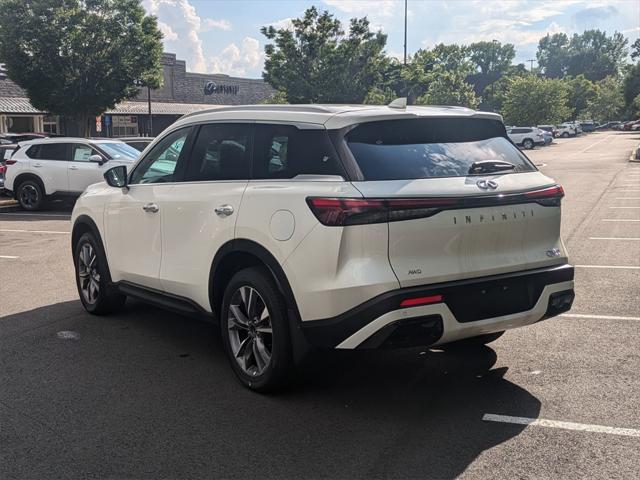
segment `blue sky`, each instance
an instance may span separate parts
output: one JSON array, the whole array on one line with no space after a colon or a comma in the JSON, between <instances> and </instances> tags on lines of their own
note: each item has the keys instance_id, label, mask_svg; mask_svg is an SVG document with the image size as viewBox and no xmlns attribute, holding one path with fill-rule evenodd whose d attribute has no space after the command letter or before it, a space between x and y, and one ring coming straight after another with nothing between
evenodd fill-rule
<instances>
[{"instance_id":1,"label":"blue sky","mask_svg":"<svg viewBox=\"0 0 640 480\"><path fill-rule=\"evenodd\" d=\"M311 5L330 12L346 24L350 18L367 16L375 29L380 29L388 35L387 53L401 57L403 49L403 0L142 0L147 11L157 16L164 35L165 51L176 53L178 58L186 60L188 71L226 74L256 78L261 76L264 54L265 39L260 33L260 27L265 25L288 26L291 18L297 18ZM599 28L611 33L616 30L623 32L632 43L640 33L640 0L448 0L408 0L408 53L439 43L469 43L482 40L497 40L515 44L518 63L534 58L538 39L548 33L564 32L569 34L591 28Z\"/></svg>"}]
</instances>

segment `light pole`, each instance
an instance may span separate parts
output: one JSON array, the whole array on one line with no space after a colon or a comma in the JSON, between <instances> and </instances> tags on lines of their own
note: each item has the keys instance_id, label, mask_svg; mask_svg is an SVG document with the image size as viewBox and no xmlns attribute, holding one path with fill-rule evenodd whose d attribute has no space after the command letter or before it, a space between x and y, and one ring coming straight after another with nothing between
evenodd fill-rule
<instances>
[{"instance_id":1,"label":"light pole","mask_svg":"<svg viewBox=\"0 0 640 480\"><path fill-rule=\"evenodd\" d=\"M147 86L148 102L148 135L150 138L153 134L152 121L151 98L151 91L150 86Z\"/></svg>"},{"instance_id":2,"label":"light pole","mask_svg":"<svg viewBox=\"0 0 640 480\"><path fill-rule=\"evenodd\" d=\"M405 0L404 17L404 65L406 65L407 61L407 4L408 0Z\"/></svg>"}]
</instances>

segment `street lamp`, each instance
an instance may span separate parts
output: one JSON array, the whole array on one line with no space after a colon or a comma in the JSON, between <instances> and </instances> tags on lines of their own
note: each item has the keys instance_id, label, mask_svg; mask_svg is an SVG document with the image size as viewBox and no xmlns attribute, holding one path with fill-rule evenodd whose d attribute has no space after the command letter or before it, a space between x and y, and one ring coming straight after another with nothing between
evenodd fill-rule
<instances>
[{"instance_id":1,"label":"street lamp","mask_svg":"<svg viewBox=\"0 0 640 480\"><path fill-rule=\"evenodd\" d=\"M404 63L405 66L407 62L407 4L408 0L405 0L404 11Z\"/></svg>"}]
</instances>

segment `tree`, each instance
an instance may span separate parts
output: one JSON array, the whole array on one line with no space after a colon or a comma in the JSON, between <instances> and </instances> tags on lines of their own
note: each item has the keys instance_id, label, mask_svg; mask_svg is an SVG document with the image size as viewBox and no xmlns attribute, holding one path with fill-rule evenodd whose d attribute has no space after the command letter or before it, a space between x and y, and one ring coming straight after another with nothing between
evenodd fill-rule
<instances>
[{"instance_id":1,"label":"tree","mask_svg":"<svg viewBox=\"0 0 640 480\"><path fill-rule=\"evenodd\" d=\"M510 84L505 94L503 107L501 112L506 124L525 126L530 126L542 124L553 124L562 122L570 115L571 111L567 104L568 93L565 83L556 79L545 79L532 75L514 78Z\"/></svg>"},{"instance_id":2,"label":"tree","mask_svg":"<svg viewBox=\"0 0 640 480\"><path fill-rule=\"evenodd\" d=\"M574 34L569 45L569 56L566 74L573 76L582 74L591 81L599 81L608 76L617 76L627 56L628 51L627 47L628 41L621 33L616 32L609 38L605 32L598 30L587 30L580 34Z\"/></svg>"},{"instance_id":3,"label":"tree","mask_svg":"<svg viewBox=\"0 0 640 480\"><path fill-rule=\"evenodd\" d=\"M476 70L476 72L468 76L466 80L474 85L475 92L479 94L483 92L487 86L501 78L510 66L516 54L514 44L503 44L495 40L490 42L484 41L474 43L469 46L469 54L470 60Z\"/></svg>"},{"instance_id":4,"label":"tree","mask_svg":"<svg viewBox=\"0 0 640 480\"><path fill-rule=\"evenodd\" d=\"M625 101L627 106L631 105L634 100L640 93L640 62L628 68L624 77L623 84L623 92Z\"/></svg>"},{"instance_id":5,"label":"tree","mask_svg":"<svg viewBox=\"0 0 640 480\"><path fill-rule=\"evenodd\" d=\"M595 95L587 103L586 113L594 120L599 121L608 121L616 118L625 104L623 95L621 82L616 78L611 76L602 80L596 84Z\"/></svg>"},{"instance_id":6,"label":"tree","mask_svg":"<svg viewBox=\"0 0 640 480\"><path fill-rule=\"evenodd\" d=\"M380 32L375 33L371 32L368 20L364 18L351 20L348 34L343 31L340 21L327 12L319 13L314 6L306 10L302 18L292 20L293 31L271 27L262 27L261 33L274 43L268 43L265 47L266 56L263 77L275 89L285 93L289 103L314 103L318 102L337 103L361 103L369 91L380 82L382 69L385 59L383 50L386 44L386 36Z\"/></svg>"},{"instance_id":7,"label":"tree","mask_svg":"<svg viewBox=\"0 0 640 480\"><path fill-rule=\"evenodd\" d=\"M464 78L461 74L454 72L443 72L430 82L429 86L425 94L417 98L416 103L428 105L445 105L462 106L474 109L478 107L480 100L475 94L473 86L465 82Z\"/></svg>"},{"instance_id":8,"label":"tree","mask_svg":"<svg viewBox=\"0 0 640 480\"><path fill-rule=\"evenodd\" d=\"M635 40L635 41L631 46L631 58L634 60L638 59L639 62L640 60L640 38L639 38Z\"/></svg>"},{"instance_id":9,"label":"tree","mask_svg":"<svg viewBox=\"0 0 640 480\"><path fill-rule=\"evenodd\" d=\"M506 93L514 79L518 77L528 76L532 75L527 71L524 64L519 64L517 65L510 65L501 77L496 81L487 86L482 93L482 103L479 107L484 110L496 112L501 111L506 97Z\"/></svg>"},{"instance_id":10,"label":"tree","mask_svg":"<svg viewBox=\"0 0 640 480\"><path fill-rule=\"evenodd\" d=\"M34 107L54 114L65 115L69 134L88 136L89 118L99 115L119 102L136 95L140 84L158 87L162 78L160 60L162 52L161 36L155 17L147 16L138 0L17 0L0 0L0 61L5 63L8 76L26 91Z\"/></svg>"},{"instance_id":11,"label":"tree","mask_svg":"<svg viewBox=\"0 0 640 480\"><path fill-rule=\"evenodd\" d=\"M576 77L566 77L564 81L567 87L568 95L568 106L572 109L571 118L576 119L587 107L588 101L594 97L596 93L596 87L594 83L588 80L583 75L579 75Z\"/></svg>"},{"instance_id":12,"label":"tree","mask_svg":"<svg viewBox=\"0 0 640 480\"><path fill-rule=\"evenodd\" d=\"M547 77L554 78L559 78L565 75L567 68L569 53L569 39L567 35L563 33L559 33L551 35L547 35L539 40L536 56L538 64Z\"/></svg>"}]
</instances>

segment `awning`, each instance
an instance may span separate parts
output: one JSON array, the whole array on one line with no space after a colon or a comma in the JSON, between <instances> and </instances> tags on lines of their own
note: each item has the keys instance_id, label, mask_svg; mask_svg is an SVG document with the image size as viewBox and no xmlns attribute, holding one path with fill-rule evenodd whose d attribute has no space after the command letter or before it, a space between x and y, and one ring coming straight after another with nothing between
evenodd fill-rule
<instances>
[{"instance_id":1,"label":"awning","mask_svg":"<svg viewBox=\"0 0 640 480\"><path fill-rule=\"evenodd\" d=\"M41 114L46 113L36 109L36 108L32 106L28 98L24 97L0 97L0 114Z\"/></svg>"},{"instance_id":2,"label":"awning","mask_svg":"<svg viewBox=\"0 0 640 480\"><path fill-rule=\"evenodd\" d=\"M163 102L154 102L152 99L151 106L152 115L182 115L205 109L220 108L225 105L197 104L171 103ZM148 106L147 102L124 101L119 104L113 109L106 112L106 114L119 115L144 115L148 114Z\"/></svg>"}]
</instances>

